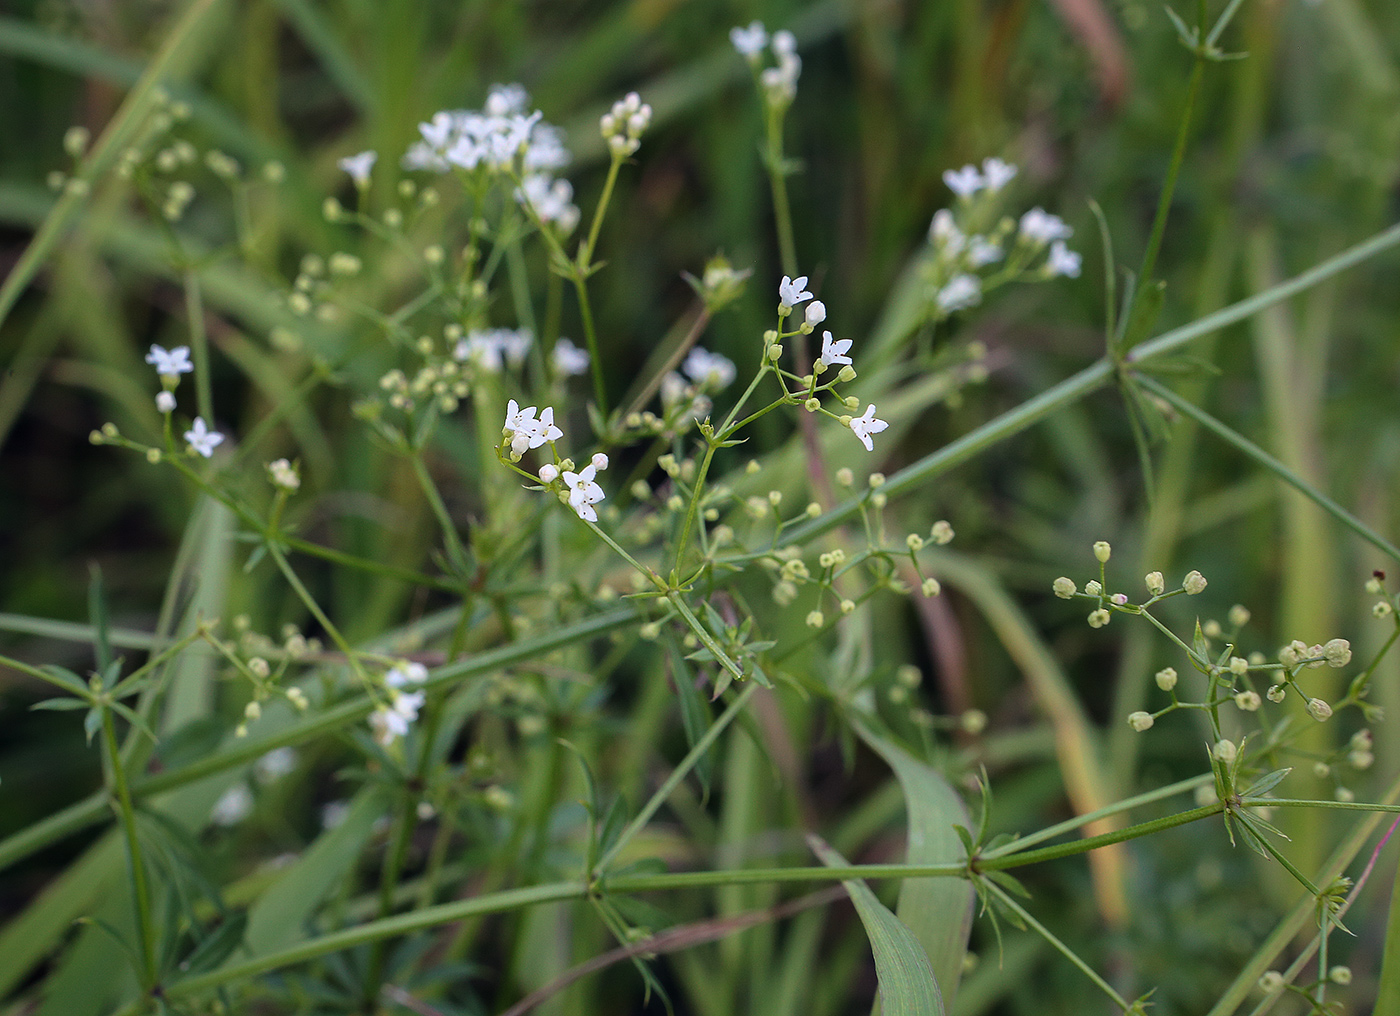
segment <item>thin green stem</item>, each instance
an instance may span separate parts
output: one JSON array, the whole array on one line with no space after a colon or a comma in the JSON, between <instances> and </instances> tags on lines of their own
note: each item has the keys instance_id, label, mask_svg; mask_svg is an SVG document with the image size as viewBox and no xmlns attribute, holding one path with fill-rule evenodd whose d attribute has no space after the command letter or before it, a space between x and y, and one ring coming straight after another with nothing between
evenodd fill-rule
<instances>
[{"instance_id":1,"label":"thin green stem","mask_svg":"<svg viewBox=\"0 0 1400 1016\"><path fill-rule=\"evenodd\" d=\"M784 274L790 277L797 277L798 267L784 167L782 128L783 118L778 112L770 110L767 120L767 157L765 161L770 183L781 260Z\"/></svg>"},{"instance_id":2,"label":"thin green stem","mask_svg":"<svg viewBox=\"0 0 1400 1016\"><path fill-rule=\"evenodd\" d=\"M194 367L198 415L212 427L214 423L212 397L212 376L209 356L207 332L205 325L201 285L198 274L192 266L184 271L184 290L186 311Z\"/></svg>"},{"instance_id":3,"label":"thin green stem","mask_svg":"<svg viewBox=\"0 0 1400 1016\"><path fill-rule=\"evenodd\" d=\"M645 826L710 748L721 734L746 705L758 687L757 683L751 682L744 687L655 792L634 819L626 826L613 845L598 861L597 867L598 871L605 871L625 847Z\"/></svg>"},{"instance_id":4,"label":"thin green stem","mask_svg":"<svg viewBox=\"0 0 1400 1016\"><path fill-rule=\"evenodd\" d=\"M1154 379L1140 374L1137 379L1144 387L1211 432L1250 457L1300 492L1352 531L1395 560L1400 561L1400 549L1313 486L1263 449Z\"/></svg>"},{"instance_id":5,"label":"thin green stem","mask_svg":"<svg viewBox=\"0 0 1400 1016\"><path fill-rule=\"evenodd\" d=\"M579 253L578 262L579 268L586 272L591 265L592 256L595 249L602 222L614 188L624 158L614 154L611 160L608 172L590 227L588 236Z\"/></svg>"},{"instance_id":6,"label":"thin green stem","mask_svg":"<svg viewBox=\"0 0 1400 1016\"><path fill-rule=\"evenodd\" d=\"M667 597L690 629L705 648L709 650L719 664L733 676L735 680L744 680L745 674L742 667L735 663L710 632L694 614L679 592L674 589L668 592Z\"/></svg>"},{"instance_id":7,"label":"thin green stem","mask_svg":"<svg viewBox=\"0 0 1400 1016\"><path fill-rule=\"evenodd\" d=\"M999 902L1037 932L1055 949L1062 954L1118 1005L1126 1013L1131 1005L1108 983L1070 948L1039 922L1002 888L991 881L983 881L983 888L996 897Z\"/></svg>"},{"instance_id":8,"label":"thin green stem","mask_svg":"<svg viewBox=\"0 0 1400 1016\"><path fill-rule=\"evenodd\" d=\"M116 735L112 709L102 708L102 725L108 768L126 842L128 866L131 877L143 971L143 987L149 991L156 983L156 940L147 875L140 845L131 791L127 780Z\"/></svg>"},{"instance_id":9,"label":"thin green stem","mask_svg":"<svg viewBox=\"0 0 1400 1016\"><path fill-rule=\"evenodd\" d=\"M447 545L449 558L455 568L466 568L468 561L467 553L438 489L423 460L421 450L414 452L410 457L415 475L432 511L438 522Z\"/></svg>"},{"instance_id":10,"label":"thin green stem","mask_svg":"<svg viewBox=\"0 0 1400 1016\"><path fill-rule=\"evenodd\" d=\"M695 478L687 511L679 538L676 543L674 561L670 582L674 585L679 575L681 566L695 522L704 488L704 484L716 450L716 440L712 437L708 442L703 460Z\"/></svg>"},{"instance_id":11,"label":"thin green stem","mask_svg":"<svg viewBox=\"0 0 1400 1016\"><path fill-rule=\"evenodd\" d=\"M976 868L981 871L1003 870L1084 853L1104 846L1137 838L1200 820L1222 812L1225 806L1217 802L1212 804L1102 834L1032 851L977 859Z\"/></svg>"},{"instance_id":12,"label":"thin green stem","mask_svg":"<svg viewBox=\"0 0 1400 1016\"><path fill-rule=\"evenodd\" d=\"M580 314L584 330L585 338L589 352L595 399L600 414L605 420L608 415L608 403L604 381L602 360L587 289L587 282L582 273L576 270L573 279L578 299Z\"/></svg>"},{"instance_id":13,"label":"thin green stem","mask_svg":"<svg viewBox=\"0 0 1400 1016\"><path fill-rule=\"evenodd\" d=\"M325 613L286 560L279 547L274 542L267 542L268 553L273 558L284 577L310 612L316 619L328 636L345 655L347 663L362 681L369 680L359 662L358 656L353 648Z\"/></svg>"}]
</instances>

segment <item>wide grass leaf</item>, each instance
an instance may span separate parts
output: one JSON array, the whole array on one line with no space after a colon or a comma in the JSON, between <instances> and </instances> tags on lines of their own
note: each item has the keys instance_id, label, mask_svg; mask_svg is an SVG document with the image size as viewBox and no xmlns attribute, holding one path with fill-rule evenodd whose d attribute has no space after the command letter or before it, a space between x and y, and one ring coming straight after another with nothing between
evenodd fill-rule
<instances>
[{"instance_id":1,"label":"wide grass leaf","mask_svg":"<svg viewBox=\"0 0 1400 1016\"><path fill-rule=\"evenodd\" d=\"M875 961L883 1016L943 1016L945 1011L942 996L927 953L912 931L884 906L862 880L848 880L843 883L860 917L870 941ZM814 835L809 837L809 845L821 861L832 868L849 864L836 850Z\"/></svg>"}]
</instances>

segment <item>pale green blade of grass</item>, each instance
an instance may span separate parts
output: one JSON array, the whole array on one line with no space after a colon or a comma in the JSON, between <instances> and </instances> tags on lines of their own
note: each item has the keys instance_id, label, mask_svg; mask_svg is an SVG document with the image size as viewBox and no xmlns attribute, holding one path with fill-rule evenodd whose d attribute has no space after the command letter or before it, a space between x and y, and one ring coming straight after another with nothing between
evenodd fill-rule
<instances>
[{"instance_id":1,"label":"pale green blade of grass","mask_svg":"<svg viewBox=\"0 0 1400 1016\"><path fill-rule=\"evenodd\" d=\"M172 577L172 583L192 593L182 621L174 633L177 638L184 637L202 623L224 618L229 592L236 524L232 511L207 497L201 497L193 510L186 538L193 550L184 573ZM209 646L196 642L169 663L164 678L164 713L160 729L167 734L191 722L211 715L215 702L216 672L222 661Z\"/></svg>"},{"instance_id":2,"label":"pale green blade of grass","mask_svg":"<svg viewBox=\"0 0 1400 1016\"><path fill-rule=\"evenodd\" d=\"M179 77L188 72L201 55L209 33L219 26L217 15L224 0L194 0L171 30L118 111L94 144L82 167L80 177L90 181L105 172L139 129L143 119L155 106L158 86L168 79ZM6 319L23 290L28 286L85 203L85 199L67 190L57 201L48 216L0 287L0 324Z\"/></svg>"},{"instance_id":3,"label":"pale green blade of grass","mask_svg":"<svg viewBox=\"0 0 1400 1016\"><path fill-rule=\"evenodd\" d=\"M0 998L4 998L24 979L31 969L51 952L69 932L72 922L91 912L94 902L112 890L112 884L124 867L124 852L120 836L110 831L66 869L0 930Z\"/></svg>"},{"instance_id":4,"label":"pale green blade of grass","mask_svg":"<svg viewBox=\"0 0 1400 1016\"><path fill-rule=\"evenodd\" d=\"M974 827L963 801L939 772L857 721L856 729L863 741L886 761L896 775L903 792L907 813L908 840L906 862L913 864L937 864L962 861L966 851L953 826ZM906 879L900 889L896 914L915 936L927 954L945 1006L952 1006L960 980L975 908L975 892L970 883L959 879Z\"/></svg>"},{"instance_id":5,"label":"pale green blade of grass","mask_svg":"<svg viewBox=\"0 0 1400 1016\"><path fill-rule=\"evenodd\" d=\"M355 796L343 821L320 835L301 855L299 859L269 886L249 909L245 945L250 955L259 956L289 947L304 938L309 920L332 890L352 873L360 855L373 833L376 821L387 812L389 805L384 788L371 784Z\"/></svg>"},{"instance_id":6,"label":"pale green blade of grass","mask_svg":"<svg viewBox=\"0 0 1400 1016\"><path fill-rule=\"evenodd\" d=\"M0 613L0 630L59 640L88 643L95 642L96 634L92 625L76 622L68 622L9 613ZM108 637L112 647L148 650L165 645L167 641L151 633L127 628L114 627L109 630Z\"/></svg>"},{"instance_id":7,"label":"pale green blade of grass","mask_svg":"<svg viewBox=\"0 0 1400 1016\"><path fill-rule=\"evenodd\" d=\"M843 883L866 930L874 956L879 986L879 1010L883 1016L943 1016L945 1010L940 988L924 947L910 928L886 908L862 880L848 880ZM808 844L823 863L832 867L844 866L849 862L817 836L810 835Z\"/></svg>"}]
</instances>

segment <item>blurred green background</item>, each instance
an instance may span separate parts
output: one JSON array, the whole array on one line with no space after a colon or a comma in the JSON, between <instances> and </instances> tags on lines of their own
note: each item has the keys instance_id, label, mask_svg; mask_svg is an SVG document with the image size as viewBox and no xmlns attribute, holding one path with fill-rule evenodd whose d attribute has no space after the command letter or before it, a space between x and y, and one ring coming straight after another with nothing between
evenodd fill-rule
<instances>
[{"instance_id":1,"label":"blurred green background","mask_svg":"<svg viewBox=\"0 0 1400 1016\"><path fill-rule=\"evenodd\" d=\"M521 81L547 120L565 127L578 203L587 211L607 169L596 118L622 92L638 89L657 115L604 227L594 295L617 392L692 299L683 279L717 250L756 274L748 296L714 323L706 344L738 360L769 323L778 268L767 186L757 154L761 114L727 31L756 17L795 30L805 64L786 139L803 170L790 181L799 257L842 336L875 330L894 282L948 197L940 172L994 154L1018 163L1017 198L1065 216L1086 259L1081 279L1009 290L969 317L957 337L988 345L991 380L952 406L933 408L879 464L888 473L1094 360L1103 351L1103 254L1088 201L1101 205L1121 264L1137 265L1176 134L1191 62L1159 5L1131 0L972 0L737 4L712 0L567 3L252 0L225 4L173 92L194 106L189 135L254 167L275 158L288 169L280 194L259 197L260 261L209 283L220 425L245 434L283 391L265 344L274 275L291 276L302 253L342 244L318 214L325 193L350 194L336 159L372 147L389 168L435 109L478 106L492 82ZM1350 638L1360 658L1386 636L1360 586L1384 561L1232 450L1182 424L1156 452L1157 501L1149 506L1122 402L1104 391L937 482L906 515L955 522L959 547L996 575L1032 615L1103 734L1118 794L1200 770L1200 731L1180 716L1141 739L1122 723L1170 655L1146 627L1090 633L1077 607L1048 596L1054 576L1089 577L1093 540L1109 539L1126 587L1148 569L1205 571L1211 589L1191 605L1220 620L1235 602L1254 612L1244 648L1272 653L1290 639ZM92 565L100 566L118 627L150 629L194 494L133 456L88 445L88 432L111 419L125 432L155 435L144 349L183 342L182 297L153 232L111 199L87 211L0 328L0 613L81 622ZM1392 223L1400 210L1400 7L1389 0L1247 0L1223 44L1248 58L1210 66L1158 273L1168 284L1160 331L1261 289ZM1400 288L1392 254L1192 348L1207 363L1176 386L1392 538L1400 529ZM183 4L46 0L8 4L0 33L0 272L8 272L54 199L45 176L68 165L61 138L73 123L100 132ZM1145 842L1134 853L1139 920L1119 930L1145 983L1164 983L1160 1012L1199 1012L1264 931L1279 900L1242 850L1202 857L1189 830ZM316 424L287 431L284 450L305 462L317 538L371 556L424 563L433 540L429 513L394 464L370 447L339 390L316 393ZM96 787L97 769L70 717L26 711L43 689L0 669L0 837ZM1044 732L1019 668L970 599L953 592L946 601L957 647L925 662L937 679L929 706L977 705L1000 731ZM1043 745L994 775L1009 824L1026 829L1064 814L1063 780ZM363 638L422 608L406 588L332 574L317 578ZM1063 865L1033 886L1092 959L1123 944L1096 940L1094 905L1081 869ZM1013 988L996 1003L1011 1013L1082 1009L1079 975L1040 952L1024 959L1051 987ZM1358 1001L1376 974L1388 881L1378 875L1349 922ZM287 618L290 597L266 571L233 579L230 607L269 627ZM0 877L0 913L21 908L81 844L63 843ZM83 670L91 664L81 644L31 634L13 617L0 626L3 652ZM231 210L210 185L182 227L212 246L228 242ZM1319 861L1337 834L1327 822L1290 827L1306 867ZM1400 744L1376 729L1376 785L1400 768ZM1378 677L1378 700L1397 716L1399 664L1389 660ZM1369 773L1348 779L1358 797L1374 791ZM444 474L458 450L444 441ZM564 334L579 334L566 304Z\"/></svg>"}]
</instances>

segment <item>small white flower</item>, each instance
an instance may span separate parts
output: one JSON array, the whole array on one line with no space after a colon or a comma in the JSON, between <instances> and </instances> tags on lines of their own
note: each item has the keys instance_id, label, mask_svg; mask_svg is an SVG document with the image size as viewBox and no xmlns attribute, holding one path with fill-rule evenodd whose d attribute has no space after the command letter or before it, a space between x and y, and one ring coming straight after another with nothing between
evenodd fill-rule
<instances>
[{"instance_id":1,"label":"small white flower","mask_svg":"<svg viewBox=\"0 0 1400 1016\"><path fill-rule=\"evenodd\" d=\"M960 274L951 279L937 294L936 301L940 310L947 315L980 303L981 297L981 283L977 277L966 274Z\"/></svg>"},{"instance_id":2,"label":"small white flower","mask_svg":"<svg viewBox=\"0 0 1400 1016\"><path fill-rule=\"evenodd\" d=\"M596 467L591 463L579 472L564 471L562 475L570 492L568 498L570 505L582 519L592 522L597 522L597 514L592 506L605 499L605 493L595 481Z\"/></svg>"},{"instance_id":3,"label":"small white flower","mask_svg":"<svg viewBox=\"0 0 1400 1016\"><path fill-rule=\"evenodd\" d=\"M984 159L982 164L984 184L987 190L992 193L998 192L1018 174L1018 167L995 157Z\"/></svg>"},{"instance_id":4,"label":"small white flower","mask_svg":"<svg viewBox=\"0 0 1400 1016\"><path fill-rule=\"evenodd\" d=\"M357 188L365 188L369 186L371 171L377 159L377 152L368 150L340 159L338 163L339 167L349 175Z\"/></svg>"},{"instance_id":5,"label":"small white flower","mask_svg":"<svg viewBox=\"0 0 1400 1016\"><path fill-rule=\"evenodd\" d=\"M383 746L389 746L397 739L406 735L412 722L418 718L418 712L426 699L422 692L394 694L392 706L381 706L369 717L376 741Z\"/></svg>"},{"instance_id":6,"label":"small white flower","mask_svg":"<svg viewBox=\"0 0 1400 1016\"><path fill-rule=\"evenodd\" d=\"M1056 240L1051 247L1045 270L1049 277L1065 276L1076 279L1080 274L1082 261L1081 255L1068 249L1063 241Z\"/></svg>"},{"instance_id":7,"label":"small white flower","mask_svg":"<svg viewBox=\"0 0 1400 1016\"><path fill-rule=\"evenodd\" d=\"M297 762L297 754L294 749L285 746L268 751L254 763L253 772L255 778L261 785L268 785L293 772Z\"/></svg>"},{"instance_id":8,"label":"small white flower","mask_svg":"<svg viewBox=\"0 0 1400 1016\"><path fill-rule=\"evenodd\" d=\"M560 338L556 343L551 353L551 362L556 372L561 376L571 376L583 374L588 370L589 362L589 355L587 351L577 346L567 338Z\"/></svg>"},{"instance_id":9,"label":"small white flower","mask_svg":"<svg viewBox=\"0 0 1400 1016\"><path fill-rule=\"evenodd\" d=\"M772 49L776 57L780 60L793 57L796 53L797 46L795 37L791 31L785 30L779 30L772 35Z\"/></svg>"},{"instance_id":10,"label":"small white flower","mask_svg":"<svg viewBox=\"0 0 1400 1016\"><path fill-rule=\"evenodd\" d=\"M831 331L824 331L822 350L820 356L821 361L828 366L837 365L852 365L852 360L847 354L853 343L853 339L834 339Z\"/></svg>"},{"instance_id":11,"label":"small white flower","mask_svg":"<svg viewBox=\"0 0 1400 1016\"><path fill-rule=\"evenodd\" d=\"M932 218L929 229L929 241L937 248L949 257L954 257L959 254L967 243L967 238L958 226L951 211L945 208L936 212Z\"/></svg>"},{"instance_id":12,"label":"small white flower","mask_svg":"<svg viewBox=\"0 0 1400 1016\"><path fill-rule=\"evenodd\" d=\"M424 664L414 661L406 661L390 669L385 675L385 683L391 688L402 688L411 684L423 684L428 678L428 670Z\"/></svg>"},{"instance_id":13,"label":"small white flower","mask_svg":"<svg viewBox=\"0 0 1400 1016\"><path fill-rule=\"evenodd\" d=\"M813 294L805 289L809 278L805 276L794 279L784 275L779 287L780 301L783 307L791 308L803 302L812 298Z\"/></svg>"},{"instance_id":14,"label":"small white flower","mask_svg":"<svg viewBox=\"0 0 1400 1016\"><path fill-rule=\"evenodd\" d=\"M869 404L863 416L852 418L849 425L852 431L865 447L867 451L873 451L873 444L871 435L884 431L889 426L888 422L875 418L876 408L875 404Z\"/></svg>"},{"instance_id":15,"label":"small white flower","mask_svg":"<svg viewBox=\"0 0 1400 1016\"><path fill-rule=\"evenodd\" d=\"M1047 244L1053 241L1067 239L1072 235L1073 230L1057 216L1046 212L1040 207L1035 207L1023 214L1020 220L1019 233L1025 240L1038 244Z\"/></svg>"},{"instance_id":16,"label":"small white flower","mask_svg":"<svg viewBox=\"0 0 1400 1016\"><path fill-rule=\"evenodd\" d=\"M969 199L986 186L987 182L979 172L976 166L969 164L958 170L946 170L942 175L943 181L954 194L963 199Z\"/></svg>"},{"instance_id":17,"label":"small white flower","mask_svg":"<svg viewBox=\"0 0 1400 1016\"><path fill-rule=\"evenodd\" d=\"M682 366L685 373L698 385L703 385L719 390L728 386L736 378L736 368L732 361L720 354L710 352L700 347L693 347Z\"/></svg>"},{"instance_id":18,"label":"small white flower","mask_svg":"<svg viewBox=\"0 0 1400 1016\"><path fill-rule=\"evenodd\" d=\"M590 458L590 464L598 471L602 471L607 469L609 464L609 458L604 452L597 452Z\"/></svg>"},{"instance_id":19,"label":"small white flower","mask_svg":"<svg viewBox=\"0 0 1400 1016\"><path fill-rule=\"evenodd\" d=\"M195 420L191 430L184 433L184 437L193 451L206 458L212 457L213 451L224 439L224 435L215 431L209 431L201 416Z\"/></svg>"},{"instance_id":20,"label":"small white flower","mask_svg":"<svg viewBox=\"0 0 1400 1016\"><path fill-rule=\"evenodd\" d=\"M552 463L546 463L539 468L538 475L541 481L546 484L552 483L559 476L560 472L558 467Z\"/></svg>"},{"instance_id":21,"label":"small white flower","mask_svg":"<svg viewBox=\"0 0 1400 1016\"><path fill-rule=\"evenodd\" d=\"M824 305L821 301L814 301L807 306L805 313L805 323L808 328L813 328L824 321L826 317L826 309Z\"/></svg>"},{"instance_id":22,"label":"small white flower","mask_svg":"<svg viewBox=\"0 0 1400 1016\"><path fill-rule=\"evenodd\" d=\"M287 459L283 458L273 461L267 465L270 480L275 486L291 492L299 488L301 481L299 475L296 470Z\"/></svg>"},{"instance_id":23,"label":"small white flower","mask_svg":"<svg viewBox=\"0 0 1400 1016\"><path fill-rule=\"evenodd\" d=\"M158 411L163 414L167 414L173 412L176 407L176 399L172 392L166 391L162 391L156 395L155 401Z\"/></svg>"},{"instance_id":24,"label":"small white flower","mask_svg":"<svg viewBox=\"0 0 1400 1016\"><path fill-rule=\"evenodd\" d=\"M211 810L210 819L214 824L225 827L231 827L243 821L253 811L253 797L247 786L242 783L237 783L227 789L218 799Z\"/></svg>"},{"instance_id":25,"label":"small white flower","mask_svg":"<svg viewBox=\"0 0 1400 1016\"><path fill-rule=\"evenodd\" d=\"M747 28L736 26L730 30L729 37L737 52L748 60L756 62L763 50L768 45L768 34L762 22L754 19Z\"/></svg>"},{"instance_id":26,"label":"small white flower","mask_svg":"<svg viewBox=\"0 0 1400 1016\"><path fill-rule=\"evenodd\" d=\"M190 349L186 346L179 346L167 351L163 347L153 344L144 361L155 366L158 374L164 377L176 376L180 374L192 372L194 368L190 358Z\"/></svg>"},{"instance_id":27,"label":"small white flower","mask_svg":"<svg viewBox=\"0 0 1400 1016\"><path fill-rule=\"evenodd\" d=\"M968 262L973 268L983 267L1001 260L1004 253L1000 246L984 237L979 235L971 238L968 250Z\"/></svg>"},{"instance_id":28,"label":"small white flower","mask_svg":"<svg viewBox=\"0 0 1400 1016\"><path fill-rule=\"evenodd\" d=\"M526 450L540 447L547 442L562 439L562 431L553 423L553 407L547 407L535 419L536 407L528 407L522 410L513 399L508 401L508 410L503 426L503 431L512 435L511 444L512 453L518 457Z\"/></svg>"}]
</instances>

